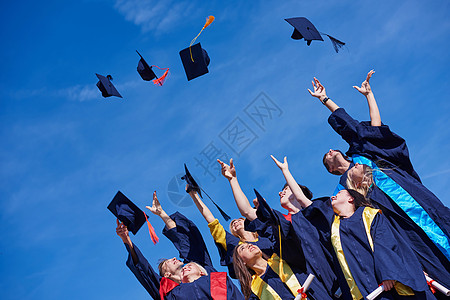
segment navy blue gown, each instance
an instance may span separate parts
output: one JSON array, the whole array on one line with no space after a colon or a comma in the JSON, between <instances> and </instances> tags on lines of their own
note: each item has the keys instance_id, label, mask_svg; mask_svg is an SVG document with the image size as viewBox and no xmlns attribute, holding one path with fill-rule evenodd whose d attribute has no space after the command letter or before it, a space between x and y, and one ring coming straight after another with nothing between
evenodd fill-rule
<instances>
[{"instance_id":1,"label":"navy blue gown","mask_svg":"<svg viewBox=\"0 0 450 300\"><path fill-rule=\"evenodd\" d=\"M370 244L362 218L364 207L359 207L350 218L340 218L339 234L343 252L352 276L356 285L364 298L375 289L385 280L396 280L409 287L414 291L415 296L401 296L393 289L387 292L383 292L377 299L436 299L429 289L418 260L407 243L396 231L392 229L385 217L378 212L370 225L370 235L373 242L373 251ZM334 218L334 213L329 201L314 201L311 205L302 210L305 217L315 223L328 224L328 229L321 228L319 232L326 247L330 247L331 243L330 233ZM349 286L345 278L339 277L341 287ZM340 266L335 254L335 260L336 268Z\"/></svg>"},{"instance_id":2,"label":"navy blue gown","mask_svg":"<svg viewBox=\"0 0 450 300\"><path fill-rule=\"evenodd\" d=\"M423 268L432 278L446 286L450 286L450 209L444 206L440 200L422 184L411 163L405 140L391 131L387 125L371 126L369 122L359 122L350 117L343 108L339 108L329 116L328 122L333 128L349 145L349 150L345 153L353 159L350 168L354 166L355 162L371 165L375 170L373 175L376 184L371 187L367 195L376 207L381 209L393 228L405 238L414 251ZM340 183L335 193L340 189L346 188L347 172L340 177Z\"/></svg>"},{"instance_id":3,"label":"navy blue gown","mask_svg":"<svg viewBox=\"0 0 450 300\"><path fill-rule=\"evenodd\" d=\"M281 236L282 259L287 262L295 274L301 284L303 284L310 272L316 276L308 293L308 299L334 299L333 293L338 289L338 284L334 273L323 252L323 248L319 242L319 237L317 232L304 217L292 215L292 220L293 224L286 219L281 212L271 209L264 200L257 195L260 204L257 210L257 219L250 221L246 220L245 224L246 230L260 232L267 232L268 227L272 227L273 239L274 243L273 250L278 255L280 255L280 238L278 230L278 224L280 224ZM280 279L269 267L261 278L266 282L284 299L293 299L294 297L285 284ZM293 223L300 231L307 230L301 233L302 239L299 238L294 228ZM258 299L255 294L253 299Z\"/></svg>"},{"instance_id":4,"label":"navy blue gown","mask_svg":"<svg viewBox=\"0 0 450 300\"><path fill-rule=\"evenodd\" d=\"M164 227L163 234L171 240L179 252L180 257L185 263L190 262L196 262L203 266L207 271L209 275L203 276L191 283L181 283L170 291L164 298L168 300L183 299L189 300L198 299L213 299L211 296L211 273L216 271L213 266L210 257L203 239L197 227L191 221L181 214L177 212L170 216L175 222L177 226L169 230ZM135 244L134 249L138 258L138 262L134 264L130 253L127 260L127 265L139 281L154 299L160 299L159 290L161 278L157 272L156 273L139 250ZM226 278L226 288L227 292L226 299L232 300L235 299L244 299L238 288L234 284L228 276ZM127 250L130 252L130 248L126 245Z\"/></svg>"}]
</instances>

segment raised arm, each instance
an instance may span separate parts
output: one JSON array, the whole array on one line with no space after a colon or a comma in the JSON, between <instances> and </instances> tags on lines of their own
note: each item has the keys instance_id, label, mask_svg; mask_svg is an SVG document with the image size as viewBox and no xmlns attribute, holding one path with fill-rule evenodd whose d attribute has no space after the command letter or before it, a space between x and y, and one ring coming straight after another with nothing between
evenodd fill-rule
<instances>
[{"instance_id":1,"label":"raised arm","mask_svg":"<svg viewBox=\"0 0 450 300\"><path fill-rule=\"evenodd\" d=\"M288 164L287 161L287 157L284 157L284 163L279 162L272 154L271 157L277 166L279 167L283 174L287 183L293 194L299 203L300 203L303 208L308 206L311 205L312 201L305 196L302 190L295 179L294 178L289 170Z\"/></svg>"},{"instance_id":2,"label":"raised arm","mask_svg":"<svg viewBox=\"0 0 450 300\"><path fill-rule=\"evenodd\" d=\"M333 112L339 108L339 106L333 102L330 98L327 97L325 88L324 87L317 78L314 77L314 79L312 82L314 92L309 89L308 90L311 95L312 96L318 98L321 102L323 104L332 112Z\"/></svg>"},{"instance_id":3,"label":"raised arm","mask_svg":"<svg viewBox=\"0 0 450 300\"><path fill-rule=\"evenodd\" d=\"M176 227L176 224L170 217L162 208L161 204L160 204L156 194L156 190L155 192L154 190L153 197L152 207L148 206L145 207L148 209L154 214L160 217L166 225L167 229L171 229Z\"/></svg>"},{"instance_id":4,"label":"raised arm","mask_svg":"<svg viewBox=\"0 0 450 300\"><path fill-rule=\"evenodd\" d=\"M208 224L213 222L215 219L214 215L212 213L209 209L203 202L196 191L192 190L189 193L189 194L193 200L198 209L208 223Z\"/></svg>"},{"instance_id":5,"label":"raised arm","mask_svg":"<svg viewBox=\"0 0 450 300\"><path fill-rule=\"evenodd\" d=\"M362 82L361 87L356 86L352 86L366 97L368 104L369 108L369 112L372 126L381 126L381 118L377 104L369 83L369 80L371 77L375 72L374 70L371 70L367 75L366 81Z\"/></svg>"},{"instance_id":6,"label":"raised arm","mask_svg":"<svg viewBox=\"0 0 450 300\"><path fill-rule=\"evenodd\" d=\"M122 239L123 243L129 247L131 256L134 264L138 264L138 259L131 240L129 236L129 233L127 227L121 222L117 219L116 220L117 225L116 230L116 232L118 236Z\"/></svg>"},{"instance_id":7,"label":"raised arm","mask_svg":"<svg viewBox=\"0 0 450 300\"><path fill-rule=\"evenodd\" d=\"M217 160L221 167L222 175L227 178L230 184L233 194L235 201L242 216L252 221L257 218L256 213L256 209L252 207L246 196L243 192L241 188L237 179L235 167L233 163L233 159L230 159L230 166L218 159Z\"/></svg>"}]
</instances>

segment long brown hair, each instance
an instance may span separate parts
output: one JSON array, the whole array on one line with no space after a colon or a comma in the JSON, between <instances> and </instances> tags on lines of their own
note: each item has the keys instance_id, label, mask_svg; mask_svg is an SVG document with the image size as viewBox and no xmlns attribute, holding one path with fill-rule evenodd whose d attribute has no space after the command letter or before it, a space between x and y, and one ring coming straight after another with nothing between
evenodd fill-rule
<instances>
[{"instance_id":1,"label":"long brown hair","mask_svg":"<svg viewBox=\"0 0 450 300\"><path fill-rule=\"evenodd\" d=\"M238 249L240 245L236 247L235 248L233 252L233 265L236 276L240 283L241 287L242 294L243 294L246 300L248 300L251 295L252 291L251 289L252 277L255 273L252 269L248 268L238 253Z\"/></svg>"}]
</instances>

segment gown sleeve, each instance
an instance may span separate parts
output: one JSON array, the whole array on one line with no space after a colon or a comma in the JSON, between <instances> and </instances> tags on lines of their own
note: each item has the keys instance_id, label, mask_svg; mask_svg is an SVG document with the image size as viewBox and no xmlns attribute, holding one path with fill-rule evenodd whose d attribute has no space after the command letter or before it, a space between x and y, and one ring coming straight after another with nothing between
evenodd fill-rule
<instances>
[{"instance_id":1,"label":"gown sleeve","mask_svg":"<svg viewBox=\"0 0 450 300\"><path fill-rule=\"evenodd\" d=\"M179 252L179 256L186 262L194 261L207 268L213 268L212 262L208 251L202 236L200 232L194 223L179 212L176 212L169 217L176 223L176 227L171 229L164 228L163 233L173 244Z\"/></svg>"},{"instance_id":2,"label":"gown sleeve","mask_svg":"<svg viewBox=\"0 0 450 300\"><path fill-rule=\"evenodd\" d=\"M142 254L137 246L133 243L133 248L135 252L138 259L138 263L134 264L131 254L131 250L128 245L124 244L129 254L126 263L128 267L138 280L151 296L152 298L156 300L160 299L159 292L161 276L153 270L153 269L146 259Z\"/></svg>"},{"instance_id":3,"label":"gown sleeve","mask_svg":"<svg viewBox=\"0 0 450 300\"><path fill-rule=\"evenodd\" d=\"M331 126L349 145L349 149L346 154L350 156L357 154L366 156L383 167L383 160L400 168L408 173L420 182L420 178L414 169L410 160L408 148L404 139L390 130L389 126L385 125L377 126L371 126L370 122L359 122L351 117L343 108L339 108L329 116L328 122ZM387 168L392 167L387 164Z\"/></svg>"}]
</instances>

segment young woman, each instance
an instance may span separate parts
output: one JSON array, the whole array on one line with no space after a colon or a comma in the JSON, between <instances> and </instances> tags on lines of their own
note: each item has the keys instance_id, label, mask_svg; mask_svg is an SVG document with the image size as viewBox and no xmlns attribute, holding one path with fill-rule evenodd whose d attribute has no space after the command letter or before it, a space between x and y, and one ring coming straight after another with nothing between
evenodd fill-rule
<instances>
[{"instance_id":1,"label":"young woman","mask_svg":"<svg viewBox=\"0 0 450 300\"><path fill-rule=\"evenodd\" d=\"M259 221L272 227L272 231L275 237L274 252L270 257L263 255L258 247L247 243L239 245L235 250L233 258L235 261L234 265L236 274L241 284L241 290L247 299L293 299L301 292L299 290L309 274L314 272L310 267L311 253L307 251L304 245L305 239L301 240L297 236L292 229L292 225L280 212L271 209L263 198L255 191L258 203L257 214ZM323 278L320 275L313 280L310 289L306 292L308 299L333 299L323 282ZM320 253L320 245L315 251Z\"/></svg>"},{"instance_id":2,"label":"young woman","mask_svg":"<svg viewBox=\"0 0 450 300\"><path fill-rule=\"evenodd\" d=\"M332 100L327 97L324 86L315 77L313 83L314 91L309 90L312 96L316 97L332 112L328 121L333 128L349 145L346 157L341 151L331 150L324 155L323 163L329 172L341 176L339 185L336 191L348 187L354 187L367 195L376 207L380 208L393 227L403 236L412 247L424 269L430 276L446 285L450 285L450 209L444 206L440 200L422 184L411 163L405 140L391 131L387 125L383 125L375 99L369 83L369 81L374 71L370 71L361 87L354 87L365 96L368 102L371 122L359 122L350 117L343 108L339 108Z\"/></svg>"},{"instance_id":3,"label":"young woman","mask_svg":"<svg viewBox=\"0 0 450 300\"><path fill-rule=\"evenodd\" d=\"M339 288L336 277L334 273L330 256L320 243L317 231L302 215L298 213L302 207L298 202L292 193L290 187L286 184L283 189L279 194L281 206L289 211L287 215L279 213L283 218L280 222L282 227L289 233L289 238L301 240L300 247L286 247L284 251L294 257L297 253L300 260L304 260L304 267L303 272L314 274L322 289L326 291L328 299L335 298L335 294ZM257 216L257 209L252 207L240 187L237 179L235 167L231 159L229 165L219 161L222 167L222 174L229 180L235 200L240 212L246 219L246 230L256 231L262 235L271 233L270 240L275 241L275 233L271 226ZM297 187L312 198L312 194L306 186L297 185ZM270 253L264 252L270 256L274 250Z\"/></svg>"},{"instance_id":4,"label":"young woman","mask_svg":"<svg viewBox=\"0 0 450 300\"><path fill-rule=\"evenodd\" d=\"M191 188L189 194L200 212L207 222L214 240L219 252L221 265L227 266L230 277L237 279L235 277L233 265L233 251L236 246L245 242L257 245L262 251L268 255L273 254L273 241L267 237L260 236L255 232L246 231L244 228L244 218L235 219L230 222L230 232L226 231L224 228L214 216L207 206L203 202L196 191ZM264 235L271 237L271 234L265 233Z\"/></svg>"}]
</instances>

